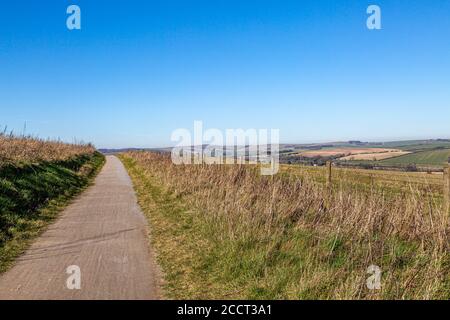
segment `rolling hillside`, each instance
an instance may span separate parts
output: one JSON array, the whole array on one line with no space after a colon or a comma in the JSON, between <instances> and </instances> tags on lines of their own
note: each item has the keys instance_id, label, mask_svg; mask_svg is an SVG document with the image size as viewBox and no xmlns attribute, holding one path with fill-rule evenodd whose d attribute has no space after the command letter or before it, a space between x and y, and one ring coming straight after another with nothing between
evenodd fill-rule
<instances>
[{"instance_id":1,"label":"rolling hillside","mask_svg":"<svg viewBox=\"0 0 450 320\"><path fill-rule=\"evenodd\" d=\"M436 149L438 150L421 151L401 156L380 161L382 164L393 165L407 165L414 164L420 166L425 166L440 167L444 165L448 160L450 156L450 149Z\"/></svg>"}]
</instances>

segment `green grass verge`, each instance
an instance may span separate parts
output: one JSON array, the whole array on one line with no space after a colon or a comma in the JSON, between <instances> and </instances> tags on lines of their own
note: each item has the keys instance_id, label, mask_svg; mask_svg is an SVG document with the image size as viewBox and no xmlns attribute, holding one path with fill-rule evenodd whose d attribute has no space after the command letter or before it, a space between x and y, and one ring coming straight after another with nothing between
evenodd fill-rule
<instances>
[{"instance_id":1,"label":"green grass verge","mask_svg":"<svg viewBox=\"0 0 450 320\"><path fill-rule=\"evenodd\" d=\"M69 202L72 198L83 190L93 179L104 163L104 156L97 152L92 155L85 155L63 162L30 164L10 165L0 168L0 272L6 271L14 261L17 256L23 253L33 239L42 233L45 228Z\"/></svg>"},{"instance_id":2,"label":"green grass verge","mask_svg":"<svg viewBox=\"0 0 450 320\"><path fill-rule=\"evenodd\" d=\"M163 188L152 180L129 158L119 156L126 167L131 177L138 196L139 203L151 226L151 233L152 245L156 250L158 261L164 271L164 297L173 299L182 298L190 299L212 297L216 294L217 290L210 287L215 287L219 284L211 280L208 271L209 256L213 251L213 245L205 235L204 225L201 218L193 212L186 210L181 200L174 197L169 193L165 192Z\"/></svg>"}]
</instances>

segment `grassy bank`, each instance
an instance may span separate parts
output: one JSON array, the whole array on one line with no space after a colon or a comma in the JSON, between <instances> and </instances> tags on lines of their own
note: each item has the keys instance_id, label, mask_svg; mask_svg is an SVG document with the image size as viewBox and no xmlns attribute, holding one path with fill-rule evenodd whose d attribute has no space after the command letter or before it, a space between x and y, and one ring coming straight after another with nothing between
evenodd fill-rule
<instances>
[{"instance_id":1,"label":"grassy bank","mask_svg":"<svg viewBox=\"0 0 450 320\"><path fill-rule=\"evenodd\" d=\"M63 146L59 144L54 144L59 148L77 149L72 152L66 153L67 157L63 157L61 152L54 161L37 161L33 157L32 161L27 157L21 157L21 161L4 161L0 169L0 272L4 272L9 267L16 257L26 249L32 239L39 235L44 229L57 215L61 210L72 198L86 187L100 169L104 162L104 156L90 148L88 152L77 153L78 147ZM44 154L50 154L52 146L48 151ZM29 152L35 157L37 153ZM22 154L27 153L24 148Z\"/></svg>"},{"instance_id":2,"label":"grassy bank","mask_svg":"<svg viewBox=\"0 0 450 320\"><path fill-rule=\"evenodd\" d=\"M133 180L141 206L148 217L152 228L152 241L165 275L165 292L168 298L201 298L305 299L450 299L449 220L432 194L411 193L385 195L382 189L364 193L344 185L335 185L331 191L309 177L261 177L255 169L247 166L174 166L166 156L148 153L127 153L121 157ZM382 272L380 290L369 290L366 285L367 269L371 265L379 266Z\"/></svg>"}]
</instances>

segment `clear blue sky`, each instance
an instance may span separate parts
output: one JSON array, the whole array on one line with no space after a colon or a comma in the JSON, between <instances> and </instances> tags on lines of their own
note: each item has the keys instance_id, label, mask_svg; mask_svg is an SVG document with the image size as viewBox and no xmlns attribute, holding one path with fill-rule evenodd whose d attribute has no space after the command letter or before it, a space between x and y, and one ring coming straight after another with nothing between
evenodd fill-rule
<instances>
[{"instance_id":1,"label":"clear blue sky","mask_svg":"<svg viewBox=\"0 0 450 320\"><path fill-rule=\"evenodd\" d=\"M272 1L258 0L153 1L49 0L29 1L17 0L0 3L0 123L20 133L26 121L28 133L70 141L74 138L93 142L99 147L150 147L171 145L170 134L177 128L192 128L194 120L203 120L206 128L280 128L281 141L291 143L349 139L374 140L450 137L450 0L411 0L369 1L347 0ZM369 4L378 4L382 11L382 31L369 31L366 27L366 9ZM66 27L66 7L71 4L79 5L82 12L82 31L69 31Z\"/></svg>"}]
</instances>

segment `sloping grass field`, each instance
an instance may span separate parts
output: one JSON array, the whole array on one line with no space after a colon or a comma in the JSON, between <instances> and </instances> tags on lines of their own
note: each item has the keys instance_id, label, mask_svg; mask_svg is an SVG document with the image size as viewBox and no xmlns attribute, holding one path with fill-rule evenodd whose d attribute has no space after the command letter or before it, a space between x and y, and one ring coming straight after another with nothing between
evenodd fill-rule
<instances>
[{"instance_id":1,"label":"sloping grass field","mask_svg":"<svg viewBox=\"0 0 450 320\"><path fill-rule=\"evenodd\" d=\"M384 160L381 161L381 163L391 165L408 165L413 164L417 165L441 167L447 163L450 156L450 149L436 149L438 150L422 151L418 152Z\"/></svg>"}]
</instances>

